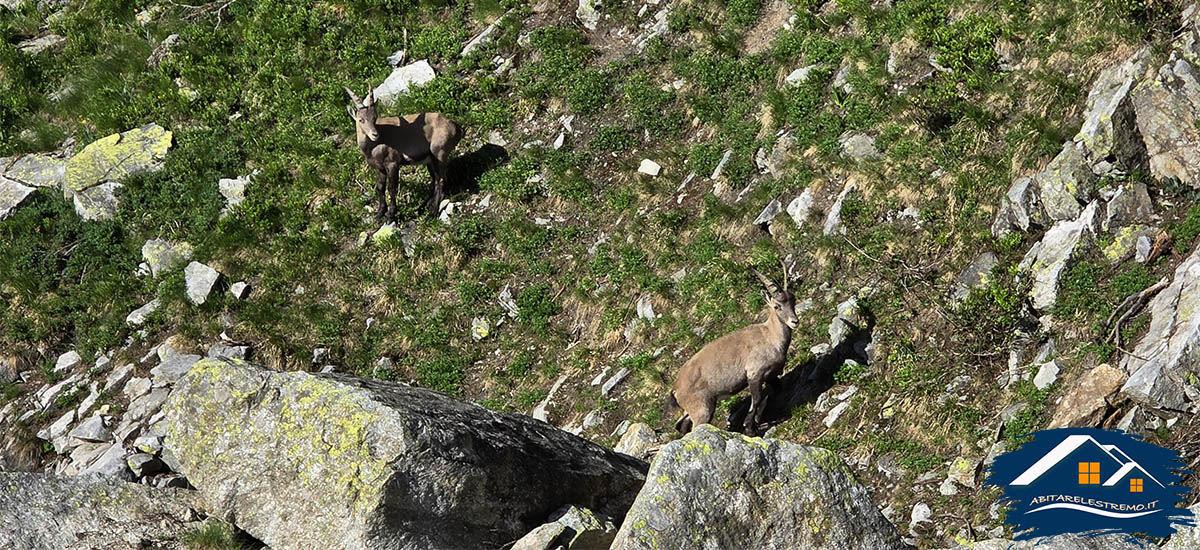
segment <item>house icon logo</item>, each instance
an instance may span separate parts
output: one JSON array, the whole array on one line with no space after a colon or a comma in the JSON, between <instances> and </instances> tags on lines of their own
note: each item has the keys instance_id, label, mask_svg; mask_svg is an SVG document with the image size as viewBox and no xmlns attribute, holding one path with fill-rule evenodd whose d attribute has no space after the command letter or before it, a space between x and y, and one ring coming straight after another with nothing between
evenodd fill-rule
<instances>
[{"instance_id":1,"label":"house icon logo","mask_svg":"<svg viewBox=\"0 0 1200 550\"><path fill-rule=\"evenodd\" d=\"M1190 524L1194 517L1184 508L1179 508L1190 489L1179 484L1185 471L1176 451L1147 443L1136 436L1118 431L1089 428L1067 428L1030 433L1033 439L1014 451L998 456L988 471L987 483L1001 488L1010 507L1006 517L1018 540L1069 533L1092 535L1119 533L1165 537L1175 532L1177 526Z\"/></svg>"}]
</instances>

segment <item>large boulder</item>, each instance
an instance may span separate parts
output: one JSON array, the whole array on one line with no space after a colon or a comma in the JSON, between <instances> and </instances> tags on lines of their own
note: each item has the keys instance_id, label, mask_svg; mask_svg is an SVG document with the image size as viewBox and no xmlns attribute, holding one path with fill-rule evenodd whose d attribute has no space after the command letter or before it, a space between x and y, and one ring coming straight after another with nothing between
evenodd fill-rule
<instances>
[{"instance_id":1,"label":"large boulder","mask_svg":"<svg viewBox=\"0 0 1200 550\"><path fill-rule=\"evenodd\" d=\"M701 425L683 438L665 445L653 462L644 487L629 512L613 544L612 550L694 548L742 548L869 549L878 550L907 548L896 529L875 506L865 488L856 482L847 466L833 451L770 439L751 438Z\"/></svg>"},{"instance_id":2,"label":"large boulder","mask_svg":"<svg viewBox=\"0 0 1200 550\"><path fill-rule=\"evenodd\" d=\"M1015 541L1000 539L993 539L973 542L969 544L956 547L952 550L1144 550L1150 547L1129 539L1124 535L1117 534L1091 537L1079 535L1062 535L1051 537L1043 537L1020 541Z\"/></svg>"},{"instance_id":3,"label":"large boulder","mask_svg":"<svg viewBox=\"0 0 1200 550\"><path fill-rule=\"evenodd\" d=\"M1082 202L1086 202L1089 198L1095 177L1085 157L1083 145L1067 142L1061 151L1035 178L1038 188L1038 197L1050 222L1077 219L1083 210Z\"/></svg>"},{"instance_id":4,"label":"large boulder","mask_svg":"<svg viewBox=\"0 0 1200 550\"><path fill-rule=\"evenodd\" d=\"M623 517L644 480L646 463L611 451L526 416L500 413L432 391L396 383L332 373L276 372L233 359L203 359L177 383L164 409L167 426L165 446L178 460L180 469L213 507L213 514L232 519L238 526L277 550L320 548L405 549L501 547L532 531L563 505L572 504L615 518Z\"/></svg>"},{"instance_id":5,"label":"large boulder","mask_svg":"<svg viewBox=\"0 0 1200 550\"><path fill-rule=\"evenodd\" d=\"M1150 301L1148 306L1151 316L1149 329L1132 351L1124 356L1122 367L1130 376L1120 392L1141 404L1159 409L1200 412L1200 359L1194 351L1200 342L1200 248L1176 268L1173 281Z\"/></svg>"},{"instance_id":6,"label":"large boulder","mask_svg":"<svg viewBox=\"0 0 1200 550\"><path fill-rule=\"evenodd\" d=\"M64 197L69 199L80 193L109 182L118 182L129 176L160 169L166 154L172 144L172 133L154 122L144 126L117 134L112 134L93 142L67 161L63 178Z\"/></svg>"},{"instance_id":7,"label":"large boulder","mask_svg":"<svg viewBox=\"0 0 1200 550\"><path fill-rule=\"evenodd\" d=\"M12 550L44 550L48 549L81 550L131 548L185 549L185 545L176 540L179 535L198 524L196 492L173 489L154 489L141 485L90 476L52 476L40 474L0 472L0 548Z\"/></svg>"},{"instance_id":8,"label":"large boulder","mask_svg":"<svg viewBox=\"0 0 1200 550\"><path fill-rule=\"evenodd\" d=\"M45 153L23 155L8 162L0 161L0 176L31 187L51 187L56 188L60 186L65 172L66 161L54 155Z\"/></svg>"},{"instance_id":9,"label":"large boulder","mask_svg":"<svg viewBox=\"0 0 1200 550\"><path fill-rule=\"evenodd\" d=\"M1200 119L1200 18L1195 18L1176 41L1168 59L1159 69L1155 78L1144 81L1133 90L1131 96L1137 123L1148 154L1151 174L1157 179L1174 178L1200 189L1200 126L1194 122Z\"/></svg>"}]
</instances>

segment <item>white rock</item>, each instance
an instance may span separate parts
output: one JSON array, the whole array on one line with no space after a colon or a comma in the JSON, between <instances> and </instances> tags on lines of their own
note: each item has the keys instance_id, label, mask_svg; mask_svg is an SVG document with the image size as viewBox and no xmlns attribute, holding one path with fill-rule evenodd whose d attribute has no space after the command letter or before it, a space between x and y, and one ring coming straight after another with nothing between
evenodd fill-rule
<instances>
[{"instance_id":1,"label":"white rock","mask_svg":"<svg viewBox=\"0 0 1200 550\"><path fill-rule=\"evenodd\" d=\"M127 383L132 376L134 368L133 364L126 364L111 372L106 379L103 389L105 393L111 392Z\"/></svg>"},{"instance_id":2,"label":"white rock","mask_svg":"<svg viewBox=\"0 0 1200 550\"><path fill-rule=\"evenodd\" d=\"M391 106L400 95L407 93L410 88L424 85L436 78L436 73L427 60L422 60L394 69L381 85L374 89L375 100L385 106Z\"/></svg>"},{"instance_id":3,"label":"white rock","mask_svg":"<svg viewBox=\"0 0 1200 550\"><path fill-rule=\"evenodd\" d=\"M819 66L814 64L804 67L795 69L795 70L785 77L785 83L790 86L796 86L808 80L810 73Z\"/></svg>"},{"instance_id":4,"label":"white rock","mask_svg":"<svg viewBox=\"0 0 1200 550\"><path fill-rule=\"evenodd\" d=\"M152 386L152 381L148 378L131 378L124 386L122 393L128 400L132 401L149 392Z\"/></svg>"},{"instance_id":5,"label":"white rock","mask_svg":"<svg viewBox=\"0 0 1200 550\"><path fill-rule=\"evenodd\" d=\"M760 213L753 222L754 225L768 224L778 216L783 210L781 203L777 199L773 199Z\"/></svg>"},{"instance_id":6,"label":"white rock","mask_svg":"<svg viewBox=\"0 0 1200 550\"><path fill-rule=\"evenodd\" d=\"M808 217L810 211L813 205L814 198L811 189L805 189L801 194L790 202L786 210L788 214L793 220L797 227L803 227Z\"/></svg>"},{"instance_id":7,"label":"white rock","mask_svg":"<svg viewBox=\"0 0 1200 550\"><path fill-rule=\"evenodd\" d=\"M661 166L657 163L649 159L643 159L638 168L638 172L644 174L651 176L657 176L661 171Z\"/></svg>"},{"instance_id":8,"label":"white rock","mask_svg":"<svg viewBox=\"0 0 1200 550\"><path fill-rule=\"evenodd\" d=\"M606 381L601 388L601 397L607 397L614 387L626 378L630 372L628 368L622 368Z\"/></svg>"},{"instance_id":9,"label":"white rock","mask_svg":"<svg viewBox=\"0 0 1200 550\"><path fill-rule=\"evenodd\" d=\"M62 374L73 370L80 365L82 361L81 356L75 351L74 350L61 354L57 359L54 370L55 374Z\"/></svg>"},{"instance_id":10,"label":"white rock","mask_svg":"<svg viewBox=\"0 0 1200 550\"><path fill-rule=\"evenodd\" d=\"M1056 381L1060 370L1057 361L1052 360L1041 365L1032 382L1038 390L1044 390Z\"/></svg>"},{"instance_id":11,"label":"white rock","mask_svg":"<svg viewBox=\"0 0 1200 550\"><path fill-rule=\"evenodd\" d=\"M144 324L148 316L156 311L160 305L159 299L155 298L150 301L146 304L130 313L126 318L126 323L131 326L138 327Z\"/></svg>"},{"instance_id":12,"label":"white rock","mask_svg":"<svg viewBox=\"0 0 1200 550\"><path fill-rule=\"evenodd\" d=\"M185 269L185 275L186 291L189 301L196 305L204 304L221 274L211 267L192 260Z\"/></svg>"},{"instance_id":13,"label":"white rock","mask_svg":"<svg viewBox=\"0 0 1200 550\"><path fill-rule=\"evenodd\" d=\"M843 401L833 408L826 416L823 421L824 425L828 428L832 426L850 405L850 401Z\"/></svg>"},{"instance_id":14,"label":"white rock","mask_svg":"<svg viewBox=\"0 0 1200 550\"><path fill-rule=\"evenodd\" d=\"M233 297L240 300L244 299L249 295L250 287L245 281L239 281L230 286L230 292Z\"/></svg>"},{"instance_id":15,"label":"white rock","mask_svg":"<svg viewBox=\"0 0 1200 550\"><path fill-rule=\"evenodd\" d=\"M855 183L849 181L846 185L831 208L823 227L823 231L824 235L829 236L837 234L844 234L846 230L842 226L841 209L846 197L857 188Z\"/></svg>"}]
</instances>

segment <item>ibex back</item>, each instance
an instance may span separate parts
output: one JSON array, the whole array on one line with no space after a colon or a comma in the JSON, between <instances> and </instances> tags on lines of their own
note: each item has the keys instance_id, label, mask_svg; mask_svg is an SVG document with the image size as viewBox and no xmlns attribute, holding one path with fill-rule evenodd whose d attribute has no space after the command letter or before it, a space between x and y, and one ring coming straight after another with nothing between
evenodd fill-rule
<instances>
[{"instance_id":1,"label":"ibex back","mask_svg":"<svg viewBox=\"0 0 1200 550\"><path fill-rule=\"evenodd\" d=\"M352 102L346 109L355 122L357 143L369 166L377 171L376 193L379 205L376 215L377 221L395 222L399 166L425 164L431 177L432 191L429 205L433 216L437 215L443 197L445 177L451 152L463 136L463 128L440 113L423 113L392 117L377 118L375 99L371 90L362 101L348 88L344 88ZM385 189L390 198L390 204L385 195Z\"/></svg>"},{"instance_id":2,"label":"ibex back","mask_svg":"<svg viewBox=\"0 0 1200 550\"><path fill-rule=\"evenodd\" d=\"M745 420L745 434L756 435L764 406L763 383L778 378L784 366L792 332L799 323L794 310L794 296L789 289L790 270L784 265L784 286L782 290L758 271L754 272L766 288L768 317L766 321L747 326L725 335L707 344L681 367L668 403L682 407L686 413L676 424L675 428L686 435L695 425L710 423L717 403L722 398L733 395L749 386L752 404Z\"/></svg>"}]
</instances>

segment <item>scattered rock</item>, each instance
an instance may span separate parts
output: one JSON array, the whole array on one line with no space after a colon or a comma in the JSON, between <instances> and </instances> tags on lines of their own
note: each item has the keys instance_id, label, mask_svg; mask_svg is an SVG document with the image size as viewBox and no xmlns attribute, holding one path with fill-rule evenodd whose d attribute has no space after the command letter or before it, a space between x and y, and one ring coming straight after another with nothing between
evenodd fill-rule
<instances>
[{"instance_id":1,"label":"scattered rock","mask_svg":"<svg viewBox=\"0 0 1200 550\"><path fill-rule=\"evenodd\" d=\"M1105 231L1129 226L1136 222L1142 222L1149 221L1154 214L1153 207L1146 185L1140 182L1124 184L1118 189L1113 197L1108 201L1105 216L1101 224L1101 229Z\"/></svg>"},{"instance_id":2,"label":"scattered rock","mask_svg":"<svg viewBox=\"0 0 1200 550\"><path fill-rule=\"evenodd\" d=\"M425 85L436 78L436 73L427 60L421 60L395 69L389 75L382 84L374 89L374 96L377 102L386 107L393 105L398 97L408 92L410 88Z\"/></svg>"},{"instance_id":3,"label":"scattered rock","mask_svg":"<svg viewBox=\"0 0 1200 550\"><path fill-rule=\"evenodd\" d=\"M971 290L985 286L990 282L990 274L994 267L999 264L998 256L991 252L985 252L970 263L957 277L955 281L955 286L951 294L951 301L960 302L968 297Z\"/></svg>"},{"instance_id":4,"label":"scattered rock","mask_svg":"<svg viewBox=\"0 0 1200 550\"><path fill-rule=\"evenodd\" d=\"M879 158L879 153L874 144L874 138L862 133L855 132L843 135L839 140L843 154L858 162Z\"/></svg>"},{"instance_id":5,"label":"scattered rock","mask_svg":"<svg viewBox=\"0 0 1200 550\"><path fill-rule=\"evenodd\" d=\"M0 530L0 547L18 550L55 549L142 548L142 541L157 541L151 544L157 548L183 548L166 544L192 528L199 516L193 510L201 508L194 492L156 489L123 482L92 477L54 476L41 474L0 472L0 517L5 518L6 528Z\"/></svg>"},{"instance_id":6,"label":"scattered rock","mask_svg":"<svg viewBox=\"0 0 1200 550\"><path fill-rule=\"evenodd\" d=\"M951 550L1142 550L1146 548L1142 543L1131 540L1126 535L1120 534L1093 536L1071 535L1050 536L1018 541L999 539L992 539L972 542L968 545L958 546Z\"/></svg>"},{"instance_id":7,"label":"scattered rock","mask_svg":"<svg viewBox=\"0 0 1200 550\"><path fill-rule=\"evenodd\" d=\"M601 388L601 396L606 398L612 390L630 374L630 369L622 367L618 372L611 376L608 380L604 382Z\"/></svg>"},{"instance_id":8,"label":"scattered rock","mask_svg":"<svg viewBox=\"0 0 1200 550\"><path fill-rule=\"evenodd\" d=\"M82 471L83 475L94 474L103 477L108 477L128 481L132 481L135 479L133 473L129 468L125 459L126 453L123 447L117 443L107 448L92 465Z\"/></svg>"},{"instance_id":9,"label":"scattered rock","mask_svg":"<svg viewBox=\"0 0 1200 550\"><path fill-rule=\"evenodd\" d=\"M160 304L159 300L155 298L143 306L135 310L128 315L125 320L128 325L135 327L139 327L145 323L147 317L156 311Z\"/></svg>"},{"instance_id":10,"label":"scattered rock","mask_svg":"<svg viewBox=\"0 0 1200 550\"><path fill-rule=\"evenodd\" d=\"M472 321L471 335L474 340L479 341L485 339L490 333L490 326L487 320L476 316Z\"/></svg>"},{"instance_id":11,"label":"scattered rock","mask_svg":"<svg viewBox=\"0 0 1200 550\"><path fill-rule=\"evenodd\" d=\"M856 297L852 297L838 304L837 309L837 314L831 322L828 328L830 339L829 345L831 349L840 346L854 329L862 327L865 322Z\"/></svg>"},{"instance_id":12,"label":"scattered rock","mask_svg":"<svg viewBox=\"0 0 1200 550\"><path fill-rule=\"evenodd\" d=\"M68 434L71 437L83 441L104 443L112 440L112 432L107 422L104 417L100 415L96 415L89 418L80 424Z\"/></svg>"},{"instance_id":13,"label":"scattered rock","mask_svg":"<svg viewBox=\"0 0 1200 550\"><path fill-rule=\"evenodd\" d=\"M906 548L896 531L875 506L865 488L855 482L852 472L833 451L770 439L750 438L701 425L684 437L665 445L656 457L645 484L625 519L611 549L622 550L680 547L680 540L692 548L806 548L815 549L869 548L880 550ZM720 530L697 518L720 518Z\"/></svg>"},{"instance_id":14,"label":"scattered rock","mask_svg":"<svg viewBox=\"0 0 1200 550\"><path fill-rule=\"evenodd\" d=\"M1040 365L1037 373L1034 377L1033 382L1034 386L1039 390L1044 390L1057 381L1058 373L1061 371L1056 361L1050 361Z\"/></svg>"},{"instance_id":15,"label":"scattered rock","mask_svg":"<svg viewBox=\"0 0 1200 550\"><path fill-rule=\"evenodd\" d=\"M77 367L82 364L82 359L78 352L73 350L62 354L57 358L53 372L59 374L64 374L73 370Z\"/></svg>"},{"instance_id":16,"label":"scattered rock","mask_svg":"<svg viewBox=\"0 0 1200 550\"><path fill-rule=\"evenodd\" d=\"M661 315L656 315L653 308L650 294L643 294L636 303L636 312L639 318L652 322L658 319Z\"/></svg>"},{"instance_id":17,"label":"scattered rock","mask_svg":"<svg viewBox=\"0 0 1200 550\"><path fill-rule=\"evenodd\" d=\"M786 85L793 86L797 86L802 83L807 81L813 70L817 69L820 66L815 64L795 69L784 78Z\"/></svg>"},{"instance_id":18,"label":"scattered rock","mask_svg":"<svg viewBox=\"0 0 1200 550\"><path fill-rule=\"evenodd\" d=\"M841 415L850 405L850 401L844 401L832 408L823 420L823 423L828 429L839 419Z\"/></svg>"},{"instance_id":19,"label":"scattered rock","mask_svg":"<svg viewBox=\"0 0 1200 550\"><path fill-rule=\"evenodd\" d=\"M186 293L189 300L196 305L204 304L221 274L211 267L198 262L192 261L185 267L185 275Z\"/></svg>"},{"instance_id":20,"label":"scattered rock","mask_svg":"<svg viewBox=\"0 0 1200 550\"><path fill-rule=\"evenodd\" d=\"M8 217L14 209L21 205L24 201L35 189L0 176L0 220Z\"/></svg>"},{"instance_id":21,"label":"scattered rock","mask_svg":"<svg viewBox=\"0 0 1200 550\"><path fill-rule=\"evenodd\" d=\"M142 246L142 254L143 258L149 266L153 277L158 277L159 274L182 266L192 258L193 247L188 242L181 242L173 244L164 240L149 240Z\"/></svg>"},{"instance_id":22,"label":"scattered rock","mask_svg":"<svg viewBox=\"0 0 1200 550\"><path fill-rule=\"evenodd\" d=\"M73 194L72 199L75 208L76 214L85 220L92 221L110 220L114 217L119 207L120 202L116 195L117 191L123 187L120 183L112 182L105 182L85 189L77 191Z\"/></svg>"},{"instance_id":23,"label":"scattered rock","mask_svg":"<svg viewBox=\"0 0 1200 550\"><path fill-rule=\"evenodd\" d=\"M658 176L661 170L661 166L657 163L649 159L643 159L639 165L638 172L644 174L651 176Z\"/></svg>"},{"instance_id":24,"label":"scattered rock","mask_svg":"<svg viewBox=\"0 0 1200 550\"><path fill-rule=\"evenodd\" d=\"M1193 522L1189 525L1177 525L1177 532L1169 538L1162 548L1162 550L1193 550L1200 547L1200 504L1196 504L1188 508L1192 511L1193 517Z\"/></svg>"},{"instance_id":25,"label":"scattered rock","mask_svg":"<svg viewBox=\"0 0 1200 550\"><path fill-rule=\"evenodd\" d=\"M238 517L238 526L277 550L350 547L365 549L418 548L498 547L531 531L562 504L571 503L620 517L643 482L645 463L603 448L524 415L499 413L434 392L401 384L334 373L275 372L236 361L206 359L178 383L166 406L167 448L179 457L180 469L219 515Z\"/></svg>"},{"instance_id":26,"label":"scattered rock","mask_svg":"<svg viewBox=\"0 0 1200 550\"><path fill-rule=\"evenodd\" d=\"M66 39L60 35L54 34L48 34L41 37L26 40L19 42L16 46L21 52L31 55L36 55L51 48L55 48L64 43Z\"/></svg>"},{"instance_id":27,"label":"scattered rock","mask_svg":"<svg viewBox=\"0 0 1200 550\"><path fill-rule=\"evenodd\" d=\"M163 446L163 439L160 435L147 434L139 437L133 442L133 448L143 453L156 456L161 453Z\"/></svg>"},{"instance_id":28,"label":"scattered rock","mask_svg":"<svg viewBox=\"0 0 1200 550\"><path fill-rule=\"evenodd\" d=\"M465 45L459 55L464 57L470 54L482 46L492 41L504 20L508 14L506 13L489 25L482 31Z\"/></svg>"},{"instance_id":29,"label":"scattered rock","mask_svg":"<svg viewBox=\"0 0 1200 550\"><path fill-rule=\"evenodd\" d=\"M171 56L175 47L179 44L180 40L179 35L174 33L169 35L156 45L147 60L147 68L151 70L156 69L164 61Z\"/></svg>"},{"instance_id":30,"label":"scattered rock","mask_svg":"<svg viewBox=\"0 0 1200 550\"><path fill-rule=\"evenodd\" d=\"M783 210L782 206L778 199L773 199L762 211L756 218L753 223L755 225L764 225L768 224L778 216Z\"/></svg>"},{"instance_id":31,"label":"scattered rock","mask_svg":"<svg viewBox=\"0 0 1200 550\"><path fill-rule=\"evenodd\" d=\"M807 220L808 216L813 205L813 195L811 189L806 188L801 194L790 202L786 210L789 216L791 217L798 228L802 228Z\"/></svg>"},{"instance_id":32,"label":"scattered rock","mask_svg":"<svg viewBox=\"0 0 1200 550\"><path fill-rule=\"evenodd\" d=\"M251 181L253 174L236 177L238 178L222 178L218 180L218 190L225 199L226 203L225 210L227 211L235 207L243 202L245 198L245 191L246 187Z\"/></svg>"},{"instance_id":33,"label":"scattered rock","mask_svg":"<svg viewBox=\"0 0 1200 550\"><path fill-rule=\"evenodd\" d=\"M237 359L246 359L249 353L249 346L243 345L234 345L218 342L209 347L206 357L214 358L221 357Z\"/></svg>"},{"instance_id":34,"label":"scattered rock","mask_svg":"<svg viewBox=\"0 0 1200 550\"><path fill-rule=\"evenodd\" d=\"M1033 224L1041 225L1045 223L1045 219L1040 202L1037 195L1037 188L1033 179L1026 177L1015 180L1002 200L999 213L991 229L993 236L999 238L1015 229L1022 231L1028 231Z\"/></svg>"},{"instance_id":35,"label":"scattered rock","mask_svg":"<svg viewBox=\"0 0 1200 550\"><path fill-rule=\"evenodd\" d=\"M601 16L600 9L602 5L600 0L578 0L576 15L583 26L590 31L594 31L598 26Z\"/></svg>"},{"instance_id":36,"label":"scattered rock","mask_svg":"<svg viewBox=\"0 0 1200 550\"><path fill-rule=\"evenodd\" d=\"M644 423L639 422L631 425L625 432L615 447L615 451L644 460L649 457L651 450L659 444L659 437L650 426Z\"/></svg>"},{"instance_id":37,"label":"scattered rock","mask_svg":"<svg viewBox=\"0 0 1200 550\"><path fill-rule=\"evenodd\" d=\"M1061 152L1035 178L1038 188L1038 196L1046 216L1053 222L1078 218L1083 210L1080 202L1089 200L1090 190L1095 177L1090 167L1085 160L1082 146L1069 142L1064 145Z\"/></svg>"},{"instance_id":38,"label":"scattered rock","mask_svg":"<svg viewBox=\"0 0 1200 550\"><path fill-rule=\"evenodd\" d=\"M1147 307L1151 316L1149 329L1129 354L1125 355L1120 367L1130 375L1120 392L1136 402L1152 408L1200 412L1200 390L1196 381L1200 373L1200 360L1194 352L1195 343L1200 337L1200 249L1197 249L1176 268L1172 283L1152 298Z\"/></svg>"},{"instance_id":39,"label":"scattered rock","mask_svg":"<svg viewBox=\"0 0 1200 550\"><path fill-rule=\"evenodd\" d=\"M1047 429L1071 427L1095 427L1102 419L1109 407L1108 398L1119 390L1127 378L1124 372L1107 364L1101 364L1080 378L1071 386L1058 405Z\"/></svg>"},{"instance_id":40,"label":"scattered rock","mask_svg":"<svg viewBox=\"0 0 1200 550\"><path fill-rule=\"evenodd\" d=\"M156 457L147 453L139 453L131 455L127 459L127 463L130 469L137 478L154 475L166 472L167 468L166 464Z\"/></svg>"},{"instance_id":41,"label":"scattered rock","mask_svg":"<svg viewBox=\"0 0 1200 550\"><path fill-rule=\"evenodd\" d=\"M172 356L161 364L150 371L155 386L160 387L174 384L188 372L201 358L199 355L181 354Z\"/></svg>"},{"instance_id":42,"label":"scattered rock","mask_svg":"<svg viewBox=\"0 0 1200 550\"><path fill-rule=\"evenodd\" d=\"M7 179L26 186L38 188L60 188L65 173L66 161L52 154L42 153L37 153L19 156L5 169L4 162L0 162L0 181Z\"/></svg>"},{"instance_id":43,"label":"scattered rock","mask_svg":"<svg viewBox=\"0 0 1200 550\"><path fill-rule=\"evenodd\" d=\"M1139 78L1145 73L1149 59L1149 48L1144 48L1123 63L1106 69L1099 74L1089 92L1082 126L1074 141L1082 143L1090 160L1098 161L1113 157L1133 166L1137 166L1139 158L1145 156L1145 146L1138 138L1134 110L1129 94Z\"/></svg>"},{"instance_id":44,"label":"scattered rock","mask_svg":"<svg viewBox=\"0 0 1200 550\"><path fill-rule=\"evenodd\" d=\"M845 230L842 226L841 210L845 199L848 195L856 190L858 186L853 182L848 182L838 196L835 202L829 212L823 227L823 233L827 236L844 234Z\"/></svg>"},{"instance_id":45,"label":"scattered rock","mask_svg":"<svg viewBox=\"0 0 1200 550\"><path fill-rule=\"evenodd\" d=\"M1046 232L1042 240L1029 250L1019 266L1019 270L1030 273L1034 281L1031 291L1033 306L1037 311L1046 311L1056 302L1059 278L1069 261L1085 246L1090 243L1095 231L1098 203L1094 201L1073 221L1058 221Z\"/></svg>"},{"instance_id":46,"label":"scattered rock","mask_svg":"<svg viewBox=\"0 0 1200 550\"><path fill-rule=\"evenodd\" d=\"M250 292L250 287L245 281L239 281L232 284L229 289L230 293L235 299L242 300L246 299Z\"/></svg>"}]
</instances>

